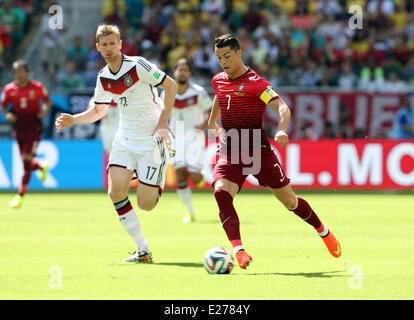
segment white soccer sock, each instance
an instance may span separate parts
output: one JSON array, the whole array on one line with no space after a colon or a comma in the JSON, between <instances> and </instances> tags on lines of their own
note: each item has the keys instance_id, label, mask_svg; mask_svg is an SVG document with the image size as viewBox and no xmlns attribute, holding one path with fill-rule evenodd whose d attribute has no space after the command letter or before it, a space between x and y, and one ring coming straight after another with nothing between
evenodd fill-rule
<instances>
[{"instance_id":1,"label":"white soccer sock","mask_svg":"<svg viewBox=\"0 0 414 320\"><path fill-rule=\"evenodd\" d=\"M177 189L177 193L179 196L181 200L186 207L188 212L192 215L194 215L193 207L192 202L192 193L190 188L188 187L187 187L183 189Z\"/></svg>"},{"instance_id":2,"label":"white soccer sock","mask_svg":"<svg viewBox=\"0 0 414 320\"><path fill-rule=\"evenodd\" d=\"M128 212L118 217L123 227L134 240L138 248L138 251L149 251L148 245L142 232L139 220L138 219L137 215L134 209L133 209Z\"/></svg>"},{"instance_id":3,"label":"white soccer sock","mask_svg":"<svg viewBox=\"0 0 414 320\"><path fill-rule=\"evenodd\" d=\"M323 223L324 229L322 232L318 233L319 236L324 237L328 234L329 230L327 226L324 224Z\"/></svg>"},{"instance_id":4,"label":"white soccer sock","mask_svg":"<svg viewBox=\"0 0 414 320\"><path fill-rule=\"evenodd\" d=\"M244 247L241 245L237 245L239 246L234 247L233 251L235 256L236 256L237 252L241 250L244 250Z\"/></svg>"}]
</instances>

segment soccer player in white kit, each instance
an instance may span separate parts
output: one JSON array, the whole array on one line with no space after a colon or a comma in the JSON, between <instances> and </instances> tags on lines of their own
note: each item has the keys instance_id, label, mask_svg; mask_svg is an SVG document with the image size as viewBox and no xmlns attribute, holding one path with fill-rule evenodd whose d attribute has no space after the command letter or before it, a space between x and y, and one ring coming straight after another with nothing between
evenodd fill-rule
<instances>
[{"instance_id":1,"label":"soccer player in white kit","mask_svg":"<svg viewBox=\"0 0 414 320\"><path fill-rule=\"evenodd\" d=\"M166 147L172 144L172 137L168 122L177 90L177 83L162 71L142 57L129 57L121 54L122 41L118 27L111 25L102 25L98 27L96 36L97 50L101 53L107 64L98 75L94 98L95 106L77 115L63 114L56 120L57 131L75 124L84 124L96 122L107 114L108 106L112 100L117 103L120 114L119 128L114 139L108 165L108 194L112 201L124 228L136 243L137 249L131 257L124 259L124 262L152 262L152 254L142 232L137 215L128 198L128 190L134 171L137 175L139 180L137 188L137 204L140 209L150 211L156 206L164 185L168 159L168 151ZM159 98L156 87L164 88L165 92L163 101Z\"/></svg>"},{"instance_id":2,"label":"soccer player in white kit","mask_svg":"<svg viewBox=\"0 0 414 320\"><path fill-rule=\"evenodd\" d=\"M112 100L108 108L106 116L100 119L100 124L99 129L104 150L107 155L109 155L112 148L112 144L117 131L119 126L119 110L116 103ZM90 100L88 108L93 108L95 104L94 101L94 96Z\"/></svg>"},{"instance_id":3,"label":"soccer player in white kit","mask_svg":"<svg viewBox=\"0 0 414 320\"><path fill-rule=\"evenodd\" d=\"M188 178L195 184L201 186L204 182L202 171L203 165L205 145L205 135L204 130L207 126L210 110L212 105L212 101L203 87L189 81L191 75L191 66L187 59L181 58L175 67L174 76L178 84L178 90L173 109L171 113L170 124L176 138L175 143L176 156L172 160L172 164L175 170L177 179L177 193L187 209L187 213L182 220L185 223L195 220L194 211L192 203L192 193L190 188L187 183Z\"/></svg>"}]
</instances>

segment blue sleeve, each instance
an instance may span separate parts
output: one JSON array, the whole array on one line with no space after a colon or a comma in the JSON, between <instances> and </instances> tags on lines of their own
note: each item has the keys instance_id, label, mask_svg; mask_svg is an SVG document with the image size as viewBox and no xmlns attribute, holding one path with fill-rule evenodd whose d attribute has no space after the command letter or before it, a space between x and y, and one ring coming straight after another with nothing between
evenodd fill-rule
<instances>
[{"instance_id":1,"label":"blue sleeve","mask_svg":"<svg viewBox=\"0 0 414 320\"><path fill-rule=\"evenodd\" d=\"M408 120L407 115L406 113L402 113L398 118L398 123L402 126L408 124Z\"/></svg>"}]
</instances>

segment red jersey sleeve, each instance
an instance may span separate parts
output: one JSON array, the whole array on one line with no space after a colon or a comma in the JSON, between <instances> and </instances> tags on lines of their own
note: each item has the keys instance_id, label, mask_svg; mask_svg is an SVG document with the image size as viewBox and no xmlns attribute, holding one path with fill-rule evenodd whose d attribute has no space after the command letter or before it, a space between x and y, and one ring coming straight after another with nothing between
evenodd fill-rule
<instances>
[{"instance_id":1,"label":"red jersey sleeve","mask_svg":"<svg viewBox=\"0 0 414 320\"><path fill-rule=\"evenodd\" d=\"M10 100L8 87L6 86L2 92L0 101L1 105L5 107L11 102Z\"/></svg>"},{"instance_id":2,"label":"red jersey sleeve","mask_svg":"<svg viewBox=\"0 0 414 320\"><path fill-rule=\"evenodd\" d=\"M44 101L47 101L49 98L49 93L46 87L41 83L39 83L39 98Z\"/></svg>"},{"instance_id":3,"label":"red jersey sleeve","mask_svg":"<svg viewBox=\"0 0 414 320\"><path fill-rule=\"evenodd\" d=\"M270 101L279 97L279 94L276 93L269 82L265 79L263 78L259 78L261 79L257 81L256 86L256 93L257 97L259 97L261 101L267 105Z\"/></svg>"},{"instance_id":4,"label":"red jersey sleeve","mask_svg":"<svg viewBox=\"0 0 414 320\"><path fill-rule=\"evenodd\" d=\"M215 93L217 92L216 83L216 77L215 75L212 79L211 84Z\"/></svg>"}]
</instances>

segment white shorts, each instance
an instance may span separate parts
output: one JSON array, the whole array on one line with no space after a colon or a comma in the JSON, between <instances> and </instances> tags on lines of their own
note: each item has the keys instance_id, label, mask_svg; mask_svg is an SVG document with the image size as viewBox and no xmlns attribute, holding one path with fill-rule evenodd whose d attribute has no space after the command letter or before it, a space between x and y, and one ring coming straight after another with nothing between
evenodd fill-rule
<instances>
[{"instance_id":1,"label":"white shorts","mask_svg":"<svg viewBox=\"0 0 414 320\"><path fill-rule=\"evenodd\" d=\"M184 139L177 137L174 141L174 146L176 153L175 157L171 158L171 162L174 168L177 169L186 167L190 172L201 172L204 164L205 137L205 133L199 130L194 129L188 130L185 134Z\"/></svg>"},{"instance_id":2,"label":"white shorts","mask_svg":"<svg viewBox=\"0 0 414 320\"><path fill-rule=\"evenodd\" d=\"M164 188L167 168L168 164L168 152L164 142L163 144L159 138L152 138L136 140L124 138L117 134L114 139L111 152L109 158L107 169L111 166L119 166L135 172L136 173L140 183L153 187Z\"/></svg>"}]
</instances>

